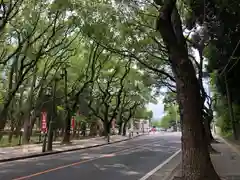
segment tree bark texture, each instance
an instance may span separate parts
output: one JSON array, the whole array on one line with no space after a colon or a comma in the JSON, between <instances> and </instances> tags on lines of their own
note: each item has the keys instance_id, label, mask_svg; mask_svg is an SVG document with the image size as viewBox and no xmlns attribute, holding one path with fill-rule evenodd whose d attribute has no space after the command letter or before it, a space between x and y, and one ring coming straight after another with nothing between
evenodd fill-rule
<instances>
[{"instance_id":1,"label":"tree bark texture","mask_svg":"<svg viewBox=\"0 0 240 180\"><path fill-rule=\"evenodd\" d=\"M204 133L202 107L200 88L194 67L188 56L187 46L183 34L181 21L176 5L176 0L165 0L163 6L159 10L159 16L157 20L157 29L160 33L165 44L168 50L170 63L175 77L177 89L179 105L181 106L182 114L182 160L183 180L220 180L213 167L205 140Z\"/></svg>"},{"instance_id":2,"label":"tree bark texture","mask_svg":"<svg viewBox=\"0 0 240 180\"><path fill-rule=\"evenodd\" d=\"M70 110L68 110L67 113L65 120L64 135L62 142L63 143L70 143L71 131L71 116L72 118L71 114L72 114Z\"/></svg>"},{"instance_id":3,"label":"tree bark texture","mask_svg":"<svg viewBox=\"0 0 240 180\"><path fill-rule=\"evenodd\" d=\"M127 126L127 121L125 121L123 127L123 131L122 135L125 136L126 136Z\"/></svg>"}]
</instances>

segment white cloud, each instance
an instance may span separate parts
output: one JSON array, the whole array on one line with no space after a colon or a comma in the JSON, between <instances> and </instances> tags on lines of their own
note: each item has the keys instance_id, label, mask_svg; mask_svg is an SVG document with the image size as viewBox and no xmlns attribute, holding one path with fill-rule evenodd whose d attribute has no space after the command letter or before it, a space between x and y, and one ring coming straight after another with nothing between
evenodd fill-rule
<instances>
[{"instance_id":1,"label":"white cloud","mask_svg":"<svg viewBox=\"0 0 240 180\"><path fill-rule=\"evenodd\" d=\"M163 103L161 99L159 99L158 104L149 103L147 106L148 109L153 111L153 119L160 119L164 114L164 107Z\"/></svg>"}]
</instances>

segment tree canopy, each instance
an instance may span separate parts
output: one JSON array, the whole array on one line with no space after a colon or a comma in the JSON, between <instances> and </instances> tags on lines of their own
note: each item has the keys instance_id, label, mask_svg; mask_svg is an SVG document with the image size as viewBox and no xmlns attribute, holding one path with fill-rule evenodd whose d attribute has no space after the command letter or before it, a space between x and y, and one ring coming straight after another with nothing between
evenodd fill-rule
<instances>
[{"instance_id":1,"label":"tree canopy","mask_svg":"<svg viewBox=\"0 0 240 180\"><path fill-rule=\"evenodd\" d=\"M40 120L42 112L47 112L48 116L49 138L61 130L62 142L69 142L71 134L71 118L77 115L78 123L73 131L73 135L81 131L85 133L87 128L96 135L96 131L102 129L104 135L109 137L112 123L116 121L119 126L119 132L126 128L131 119L151 119L154 114L145 107L149 103L156 103L158 95L164 95L165 113L160 125L166 128L176 125L176 119L180 121L182 132L184 177L188 179L200 179L206 175L213 179L219 179L213 169L206 146L210 146L211 132L210 126L217 118L217 123L221 128L222 132L232 134L237 138L240 122L238 110L240 101L238 80L240 47L240 17L238 1L228 0L223 1L215 0L204 1L198 0L183 0L125 1L95 0L91 1L83 0L55 0L51 1L37 0L9 0L0 2L0 69L2 77L0 83L0 139L4 137L5 129L9 135L9 143L14 135L18 137L24 128L23 142L28 144L31 136L36 129L40 130ZM203 83L208 78L211 94L207 93ZM202 160L199 166L194 165L196 157ZM190 153L193 148L198 154ZM191 175L190 171L199 172Z\"/></svg>"}]
</instances>

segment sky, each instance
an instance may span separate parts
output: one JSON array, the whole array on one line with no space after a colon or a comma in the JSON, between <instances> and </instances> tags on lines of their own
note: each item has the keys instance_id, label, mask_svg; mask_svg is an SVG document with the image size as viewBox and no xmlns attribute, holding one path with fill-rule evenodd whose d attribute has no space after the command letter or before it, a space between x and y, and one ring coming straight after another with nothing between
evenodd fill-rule
<instances>
[{"instance_id":1,"label":"sky","mask_svg":"<svg viewBox=\"0 0 240 180\"><path fill-rule=\"evenodd\" d=\"M159 97L158 99L158 103L156 104L149 103L147 106L148 109L153 111L153 120L160 120L161 118L164 114L164 107L163 100L162 102L163 97ZM210 94L209 85L207 84L209 84L208 80L203 80L203 84L206 92L209 96ZM197 61L199 62L200 60L198 52L196 50L192 50L194 51L194 56L195 56ZM206 65L206 61L204 61L204 65ZM206 70L205 67L204 70Z\"/></svg>"},{"instance_id":2,"label":"sky","mask_svg":"<svg viewBox=\"0 0 240 180\"><path fill-rule=\"evenodd\" d=\"M164 114L164 105L162 99L163 98L158 98L158 102L157 104L149 103L147 106L148 109L153 111L153 120L160 120L161 118ZM209 96L210 94L208 82L207 80L204 80L203 83L205 90L206 91Z\"/></svg>"},{"instance_id":3,"label":"sky","mask_svg":"<svg viewBox=\"0 0 240 180\"><path fill-rule=\"evenodd\" d=\"M147 108L153 111L153 119L160 120L161 118L164 114L164 106L161 99L160 101L159 99L158 104L155 104L151 103L147 105Z\"/></svg>"}]
</instances>

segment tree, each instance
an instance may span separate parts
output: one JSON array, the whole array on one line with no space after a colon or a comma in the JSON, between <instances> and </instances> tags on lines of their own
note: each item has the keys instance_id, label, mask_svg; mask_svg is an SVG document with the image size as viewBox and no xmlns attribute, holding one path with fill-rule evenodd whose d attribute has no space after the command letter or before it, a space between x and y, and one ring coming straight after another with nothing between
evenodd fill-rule
<instances>
[{"instance_id":1,"label":"tree","mask_svg":"<svg viewBox=\"0 0 240 180\"><path fill-rule=\"evenodd\" d=\"M176 105L172 104L171 106L167 106L164 108L165 114L162 118L160 122L160 126L166 129L173 127L176 131L177 129L177 127L180 120L178 109L178 107Z\"/></svg>"},{"instance_id":2,"label":"tree","mask_svg":"<svg viewBox=\"0 0 240 180\"><path fill-rule=\"evenodd\" d=\"M159 127L157 128L163 127L163 128L165 127L161 125L161 121L163 120L158 120L156 121L152 121L152 126Z\"/></svg>"},{"instance_id":3,"label":"tree","mask_svg":"<svg viewBox=\"0 0 240 180\"><path fill-rule=\"evenodd\" d=\"M220 179L216 173L211 162L207 147L205 141L203 130L203 126L201 102L200 89L194 68L192 63L189 59L188 55L188 51L185 39L183 35L182 24L178 10L176 6L176 1L172 0L162 2L158 1L154 2L162 7L159 10L159 14L157 22L157 29L160 33L162 35L163 41L168 50L169 58L176 81L177 91L177 99L180 107L183 112L181 113L182 125L182 155L183 159L182 163L183 171L183 178L186 179L196 180L205 179L209 179L215 180Z\"/></svg>"}]
</instances>

